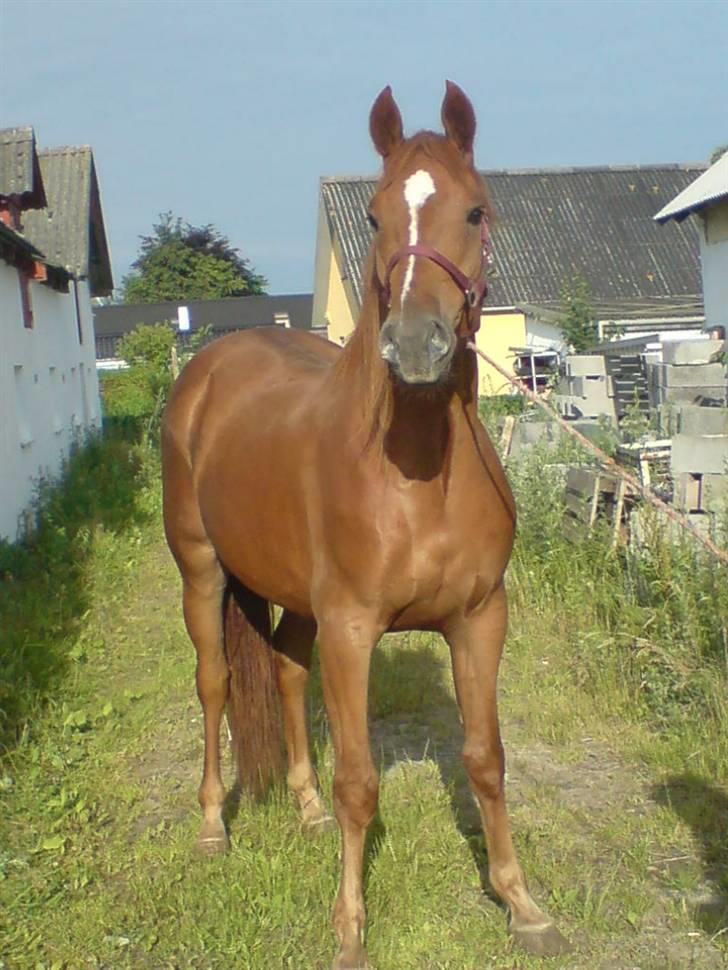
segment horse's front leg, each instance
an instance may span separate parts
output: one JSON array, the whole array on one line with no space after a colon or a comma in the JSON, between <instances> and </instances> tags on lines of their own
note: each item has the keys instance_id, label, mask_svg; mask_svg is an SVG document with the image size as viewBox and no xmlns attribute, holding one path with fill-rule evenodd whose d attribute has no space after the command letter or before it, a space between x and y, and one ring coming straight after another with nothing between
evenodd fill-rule
<instances>
[{"instance_id":1,"label":"horse's front leg","mask_svg":"<svg viewBox=\"0 0 728 970\"><path fill-rule=\"evenodd\" d=\"M336 610L336 616L330 614L319 624L318 637L324 694L335 751L334 806L342 837L342 876L332 919L340 946L332 970L362 970L368 966L364 944L365 914L362 880L364 847L367 829L375 814L378 800L379 778L371 756L367 720L367 700L370 659L373 648L381 632L370 619Z\"/></svg>"},{"instance_id":2,"label":"horse's front leg","mask_svg":"<svg viewBox=\"0 0 728 970\"><path fill-rule=\"evenodd\" d=\"M568 949L569 945L550 919L536 904L530 894L511 839L504 795L505 762L498 721L496 691L498 669L507 627L507 604L505 589L501 585L481 609L467 617L459 617L451 622L445 632L451 651L455 687L462 715L465 735L463 757L469 780L479 805L487 847L490 883L509 908L511 930L516 941L536 955L555 955Z\"/></svg>"}]
</instances>

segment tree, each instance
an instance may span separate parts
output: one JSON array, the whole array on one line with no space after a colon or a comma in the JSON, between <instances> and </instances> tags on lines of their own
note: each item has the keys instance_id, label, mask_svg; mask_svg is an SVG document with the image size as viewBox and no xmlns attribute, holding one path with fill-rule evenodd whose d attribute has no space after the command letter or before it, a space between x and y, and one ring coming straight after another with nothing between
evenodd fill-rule
<instances>
[{"instance_id":1,"label":"tree","mask_svg":"<svg viewBox=\"0 0 728 970\"><path fill-rule=\"evenodd\" d=\"M562 286L560 295L561 301L561 316L558 324L566 340L573 348L576 353L584 352L596 343L598 338L598 329L590 289L586 280L580 275L576 273L571 282L565 281Z\"/></svg>"},{"instance_id":2,"label":"tree","mask_svg":"<svg viewBox=\"0 0 728 970\"><path fill-rule=\"evenodd\" d=\"M728 150L728 143L718 147L711 153L710 160L710 164L713 164L721 158Z\"/></svg>"},{"instance_id":3,"label":"tree","mask_svg":"<svg viewBox=\"0 0 728 970\"><path fill-rule=\"evenodd\" d=\"M175 331L169 324L161 323L152 325L140 324L120 340L117 350L118 355L128 364L127 368L105 374L101 385L105 416L136 422L140 431L156 436L159 420L172 383L172 348L175 342Z\"/></svg>"},{"instance_id":4,"label":"tree","mask_svg":"<svg viewBox=\"0 0 728 970\"><path fill-rule=\"evenodd\" d=\"M204 299L257 294L262 294L267 283L266 279L255 272L229 241L211 225L194 227L168 212L160 215L160 220L153 228L153 235L141 237L140 254L122 283L122 298L125 303L142 303Z\"/></svg>"}]
</instances>

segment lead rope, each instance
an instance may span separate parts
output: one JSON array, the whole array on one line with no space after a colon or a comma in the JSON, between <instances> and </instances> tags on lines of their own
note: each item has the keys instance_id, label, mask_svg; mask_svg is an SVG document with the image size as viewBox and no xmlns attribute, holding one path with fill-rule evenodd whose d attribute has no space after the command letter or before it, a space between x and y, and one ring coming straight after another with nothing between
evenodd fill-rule
<instances>
[{"instance_id":1,"label":"lead rope","mask_svg":"<svg viewBox=\"0 0 728 970\"><path fill-rule=\"evenodd\" d=\"M554 408L536 394L521 381L514 377L485 353L472 340L467 343L467 347L472 350L497 371L522 394L544 411L571 435L577 439L583 447L597 457L600 463L628 484L647 501L679 526L686 530L691 536L705 547L719 561L728 567L728 553L720 548L709 538L701 534L695 526L683 513L679 512L656 495L636 478L619 465L609 456L596 446L558 414Z\"/></svg>"}]
</instances>

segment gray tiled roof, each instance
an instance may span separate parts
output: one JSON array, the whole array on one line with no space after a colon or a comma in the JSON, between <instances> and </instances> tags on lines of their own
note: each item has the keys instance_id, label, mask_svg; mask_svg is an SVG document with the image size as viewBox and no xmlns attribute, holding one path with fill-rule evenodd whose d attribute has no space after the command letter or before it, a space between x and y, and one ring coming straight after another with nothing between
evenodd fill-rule
<instances>
[{"instance_id":1,"label":"gray tiled roof","mask_svg":"<svg viewBox=\"0 0 728 970\"><path fill-rule=\"evenodd\" d=\"M647 311L663 314L703 304L697 231L691 221L659 228L653 221L654 214L704 170L705 166L656 165L652 166L580 168L484 172L497 216L492 228L495 270L486 307L528 304L558 308L562 285L579 274L587 280L597 309L604 313ZM321 180L321 192L330 228L342 251L344 272L357 299L361 301L363 263L372 235L366 217L366 207L376 185L376 178L328 178Z\"/></svg>"},{"instance_id":2,"label":"gray tiled roof","mask_svg":"<svg viewBox=\"0 0 728 970\"><path fill-rule=\"evenodd\" d=\"M46 200L36 151L34 131L31 126L0 129L0 196L10 197L14 196L18 198L22 208L45 206Z\"/></svg>"},{"instance_id":3,"label":"gray tiled roof","mask_svg":"<svg viewBox=\"0 0 728 970\"><path fill-rule=\"evenodd\" d=\"M77 277L88 278L93 296L111 293L113 286L110 263L93 155L89 146L55 148L38 154L47 197L47 208L38 211L26 213L23 219L25 235L44 253L48 260L64 267Z\"/></svg>"}]
</instances>

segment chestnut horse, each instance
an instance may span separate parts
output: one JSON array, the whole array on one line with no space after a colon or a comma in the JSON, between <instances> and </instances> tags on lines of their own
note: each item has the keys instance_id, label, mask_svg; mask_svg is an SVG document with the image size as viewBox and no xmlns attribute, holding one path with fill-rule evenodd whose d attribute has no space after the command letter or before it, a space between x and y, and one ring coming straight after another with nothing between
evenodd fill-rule
<instances>
[{"instance_id":1,"label":"chestnut horse","mask_svg":"<svg viewBox=\"0 0 728 970\"><path fill-rule=\"evenodd\" d=\"M384 632L406 630L439 631L448 642L464 729L463 760L482 815L492 885L509 909L511 932L530 952L559 953L568 944L530 895L511 840L504 798L504 761L496 707L496 680L507 624L504 578L516 526L514 502L495 450L477 416L477 364L467 342L477 328L484 289L489 198L473 163L474 111L464 93L449 81L441 110L445 136L425 131L405 140L400 113L387 86L377 98L370 115L370 134L385 166L368 214L376 234L367 264L362 311L353 336L343 350L307 332L267 328L232 334L206 347L186 366L173 391L163 422L164 519L168 541L182 576L184 619L197 653L197 688L204 715L204 770L199 799L204 817L197 847L208 854L227 849L219 745L220 718L229 701L231 730L239 740L239 773L263 784L277 761L273 680L280 696L288 763L288 783L299 803L303 824L311 829L330 821L317 789L305 724L304 691L316 637L335 756L334 803L342 840L342 876L332 919L339 943L334 970L366 967L362 874L365 836L378 802L378 775L368 739L367 692L371 652ZM275 633L271 633L271 603L283 608Z\"/></svg>"}]
</instances>

